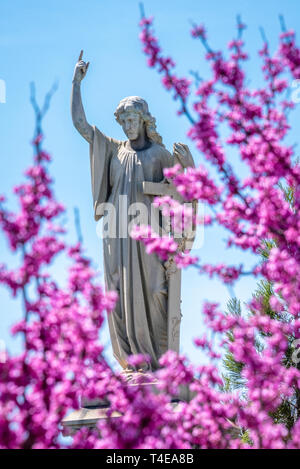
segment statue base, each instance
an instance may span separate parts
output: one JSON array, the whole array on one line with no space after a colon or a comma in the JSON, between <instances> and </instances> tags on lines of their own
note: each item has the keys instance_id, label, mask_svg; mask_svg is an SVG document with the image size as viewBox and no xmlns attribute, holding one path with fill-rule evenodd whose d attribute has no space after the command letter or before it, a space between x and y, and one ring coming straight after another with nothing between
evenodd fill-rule
<instances>
[{"instance_id":1,"label":"statue base","mask_svg":"<svg viewBox=\"0 0 300 469\"><path fill-rule=\"evenodd\" d=\"M81 408L72 412L66 417L63 419L62 424L63 429L62 431L64 436L72 436L81 428L86 427L91 429L94 428L99 420L109 418L117 418L122 415L118 412L114 411L110 414L110 406L107 400L96 399L88 401L87 399L83 399ZM175 412L180 409L180 402L189 402L194 397L187 386L180 386L178 394L173 398L171 403ZM128 386L137 386L140 385L134 382L136 378L139 379L146 373L133 372L135 373L125 373L126 380L128 381ZM139 383L146 386L152 386L153 393L159 393L164 392L156 387L157 381L156 379L151 382Z\"/></svg>"}]
</instances>

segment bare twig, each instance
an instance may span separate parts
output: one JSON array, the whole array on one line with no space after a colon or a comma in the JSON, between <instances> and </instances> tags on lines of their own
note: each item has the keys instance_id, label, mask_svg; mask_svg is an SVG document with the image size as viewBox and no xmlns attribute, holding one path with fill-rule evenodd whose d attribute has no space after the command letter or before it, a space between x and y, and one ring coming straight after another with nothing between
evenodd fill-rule
<instances>
[{"instance_id":1,"label":"bare twig","mask_svg":"<svg viewBox=\"0 0 300 469\"><path fill-rule=\"evenodd\" d=\"M83 243L83 239L80 222L80 213L78 207L74 207L74 220L75 228L77 235L78 241L81 245Z\"/></svg>"},{"instance_id":2,"label":"bare twig","mask_svg":"<svg viewBox=\"0 0 300 469\"><path fill-rule=\"evenodd\" d=\"M35 131L35 136L40 135L42 132L42 128L41 126L42 120L47 112L49 108L52 97L56 91L58 87L58 82L56 81L52 86L50 90L46 93L42 107L39 106L37 102L36 97L35 83L33 82L30 83L30 101L32 105L33 109L35 113L36 124Z\"/></svg>"}]
</instances>

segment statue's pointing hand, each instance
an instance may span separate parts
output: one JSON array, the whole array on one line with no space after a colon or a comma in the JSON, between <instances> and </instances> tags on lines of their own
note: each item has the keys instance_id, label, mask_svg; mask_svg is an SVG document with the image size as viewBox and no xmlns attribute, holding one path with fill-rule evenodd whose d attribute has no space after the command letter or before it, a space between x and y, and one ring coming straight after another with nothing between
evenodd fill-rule
<instances>
[{"instance_id":1,"label":"statue's pointing hand","mask_svg":"<svg viewBox=\"0 0 300 469\"><path fill-rule=\"evenodd\" d=\"M187 145L186 145L182 143L174 143L173 148L173 154L175 158L180 164L183 168L192 167L194 168L195 166L194 160L192 155Z\"/></svg>"},{"instance_id":2,"label":"statue's pointing hand","mask_svg":"<svg viewBox=\"0 0 300 469\"><path fill-rule=\"evenodd\" d=\"M82 60L83 52L83 50L81 50L78 60L75 66L74 74L73 79L74 82L80 83L81 81L85 76L87 72L89 66L89 62L87 62L87 63Z\"/></svg>"}]
</instances>

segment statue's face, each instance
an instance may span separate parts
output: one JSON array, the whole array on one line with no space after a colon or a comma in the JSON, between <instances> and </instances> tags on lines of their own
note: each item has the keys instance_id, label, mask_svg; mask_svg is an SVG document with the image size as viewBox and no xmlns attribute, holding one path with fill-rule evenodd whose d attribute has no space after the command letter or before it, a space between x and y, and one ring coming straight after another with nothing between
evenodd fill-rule
<instances>
[{"instance_id":1,"label":"statue's face","mask_svg":"<svg viewBox=\"0 0 300 469\"><path fill-rule=\"evenodd\" d=\"M133 110L128 110L119 115L119 119L122 126L124 132L129 140L136 140L141 134L144 130L144 123L142 118L140 114Z\"/></svg>"}]
</instances>

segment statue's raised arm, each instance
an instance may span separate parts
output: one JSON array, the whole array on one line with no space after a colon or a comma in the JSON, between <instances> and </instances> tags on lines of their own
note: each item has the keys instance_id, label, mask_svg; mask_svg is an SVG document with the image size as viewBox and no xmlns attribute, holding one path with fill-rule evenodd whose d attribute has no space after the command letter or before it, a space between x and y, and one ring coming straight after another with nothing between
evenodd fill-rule
<instances>
[{"instance_id":1,"label":"statue's raised arm","mask_svg":"<svg viewBox=\"0 0 300 469\"><path fill-rule=\"evenodd\" d=\"M80 86L82 80L85 76L87 72L89 66L89 62L85 63L82 59L83 53L82 49L75 67L72 84L71 101L71 110L73 123L75 127L82 136L91 144L93 140L93 129L91 125L87 122L84 110L82 103Z\"/></svg>"}]
</instances>

